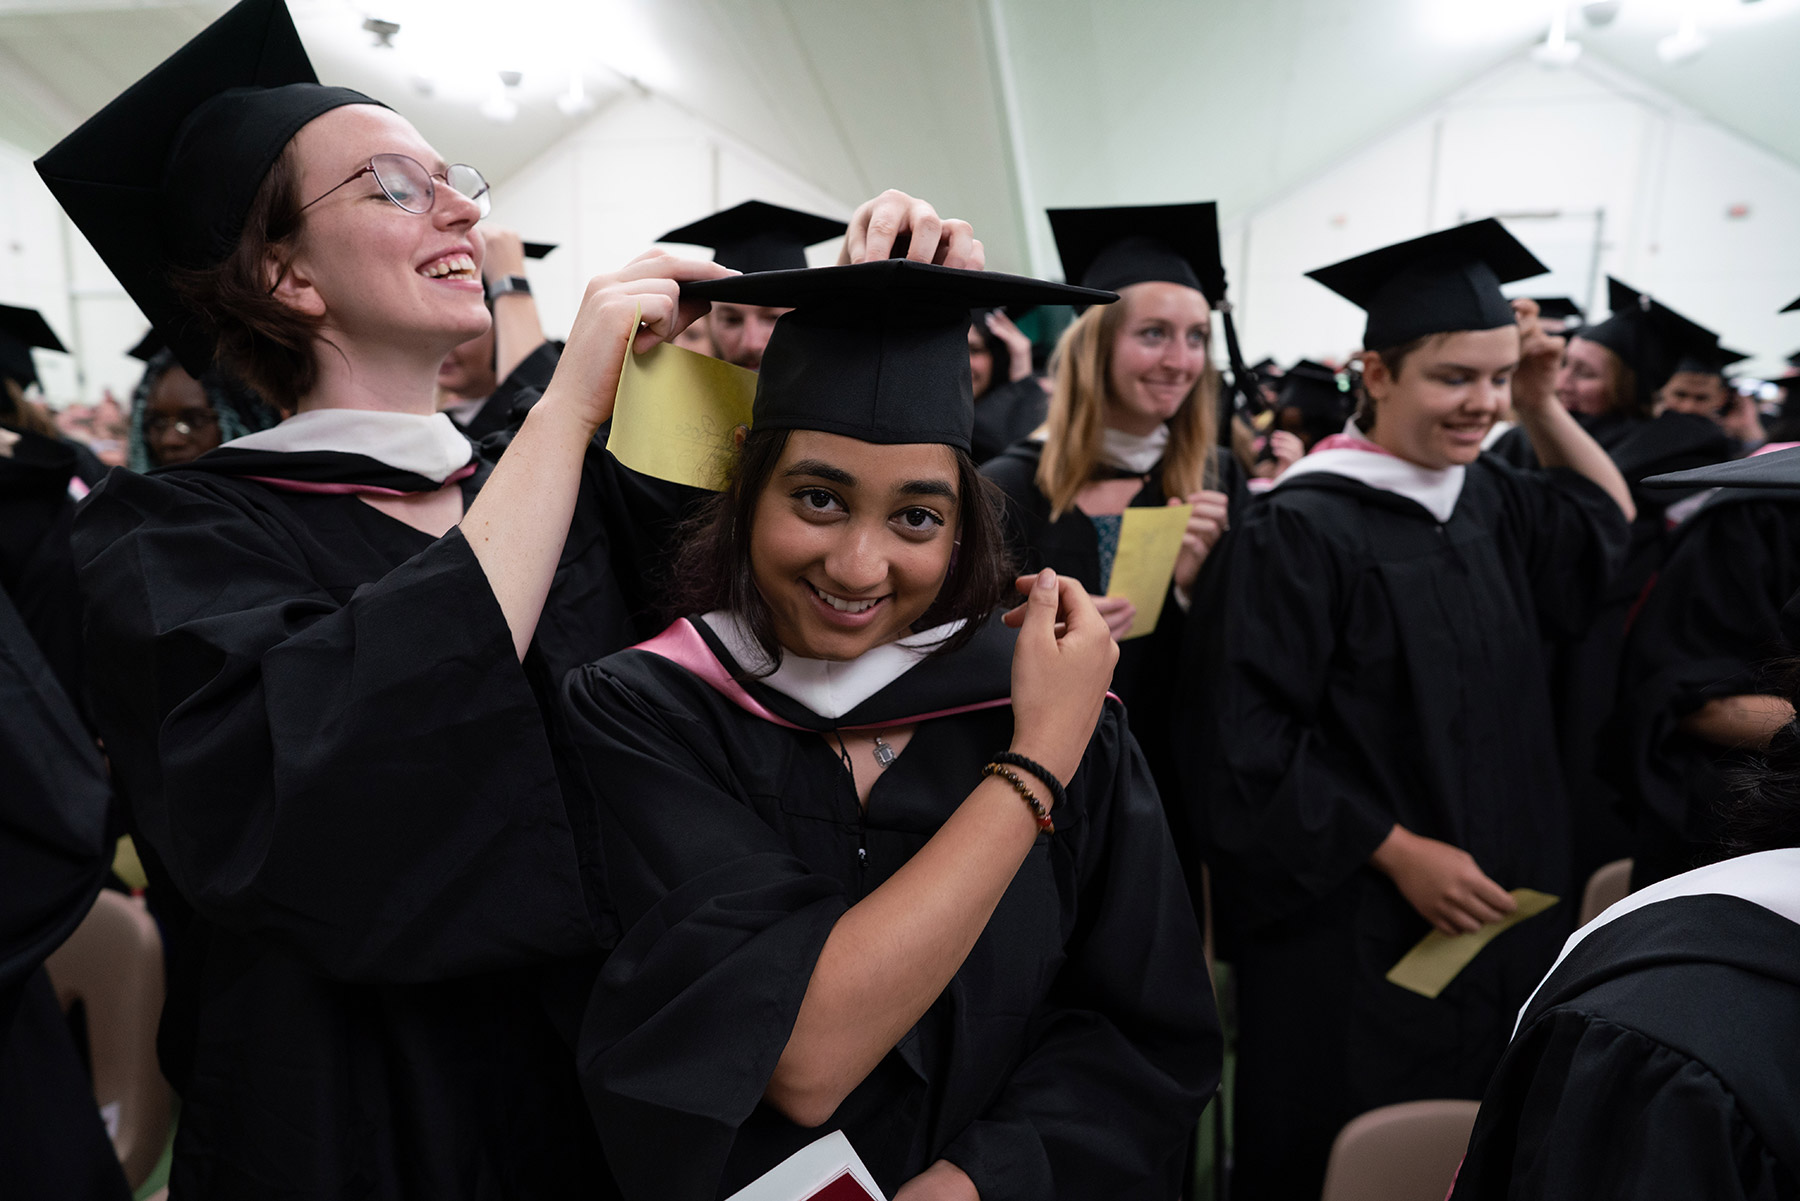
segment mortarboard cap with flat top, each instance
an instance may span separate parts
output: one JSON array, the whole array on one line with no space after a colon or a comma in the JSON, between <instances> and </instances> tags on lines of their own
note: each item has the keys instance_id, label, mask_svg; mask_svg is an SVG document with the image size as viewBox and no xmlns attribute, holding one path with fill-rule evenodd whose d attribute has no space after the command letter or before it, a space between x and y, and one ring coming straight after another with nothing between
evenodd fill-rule
<instances>
[{"instance_id":1,"label":"mortarboard cap with flat top","mask_svg":"<svg viewBox=\"0 0 1800 1201\"><path fill-rule=\"evenodd\" d=\"M1110 291L1145 282L1170 282L1200 290L1215 307L1225 298L1226 282L1220 250L1216 203L1202 202L1170 205L1047 210L1066 281L1084 287Z\"/></svg>"},{"instance_id":2,"label":"mortarboard cap with flat top","mask_svg":"<svg viewBox=\"0 0 1800 1201\"><path fill-rule=\"evenodd\" d=\"M1610 316L1601 322L1584 326L1575 336L1607 347L1636 374L1640 403L1646 403L1688 359L1695 364L1691 369L1711 374L1723 370L1722 353L1715 333L1616 278L1608 276Z\"/></svg>"},{"instance_id":3,"label":"mortarboard cap with flat top","mask_svg":"<svg viewBox=\"0 0 1800 1201\"><path fill-rule=\"evenodd\" d=\"M844 234L848 227L846 222L754 200L718 212L665 234L656 241L713 247L715 263L745 273L806 269L805 248Z\"/></svg>"},{"instance_id":4,"label":"mortarboard cap with flat top","mask_svg":"<svg viewBox=\"0 0 1800 1201\"><path fill-rule=\"evenodd\" d=\"M0 304L0 379L11 379L22 388L28 388L39 381L31 351L35 348L67 353L66 348L37 309Z\"/></svg>"},{"instance_id":5,"label":"mortarboard cap with flat top","mask_svg":"<svg viewBox=\"0 0 1800 1201\"><path fill-rule=\"evenodd\" d=\"M1584 319L1584 312L1571 298L1564 296L1553 297L1533 297L1539 308L1540 317L1550 320L1559 320L1572 325L1579 325Z\"/></svg>"},{"instance_id":6,"label":"mortarboard cap with flat top","mask_svg":"<svg viewBox=\"0 0 1800 1201\"><path fill-rule=\"evenodd\" d=\"M320 86L283 0L242 0L40 158L35 165L51 192L152 323L162 330L188 370L198 376L212 359L214 336L177 297L170 283L171 269L204 269L220 263L237 244L247 212L264 178L292 137L308 122L340 105L380 103L349 89Z\"/></svg>"},{"instance_id":7,"label":"mortarboard cap with flat top","mask_svg":"<svg viewBox=\"0 0 1800 1201\"><path fill-rule=\"evenodd\" d=\"M1800 490L1800 447L1792 447L1682 471L1649 477L1641 482L1647 487L1667 489L1691 489L1707 487L1746 487Z\"/></svg>"},{"instance_id":8,"label":"mortarboard cap with flat top","mask_svg":"<svg viewBox=\"0 0 1800 1201\"><path fill-rule=\"evenodd\" d=\"M1308 412L1343 410L1346 420L1353 405L1348 392L1342 386L1339 373L1326 365L1309 360L1301 360L1283 373L1277 382L1278 404L1282 407L1296 407Z\"/></svg>"},{"instance_id":9,"label":"mortarboard cap with flat top","mask_svg":"<svg viewBox=\"0 0 1800 1201\"><path fill-rule=\"evenodd\" d=\"M136 344L126 352L128 356L146 363L167 347L167 343L153 325Z\"/></svg>"},{"instance_id":10,"label":"mortarboard cap with flat top","mask_svg":"<svg viewBox=\"0 0 1800 1201\"><path fill-rule=\"evenodd\" d=\"M1737 351L1718 345L1716 341L1710 348L1695 348L1684 350L1678 359L1672 374L1691 373L1722 376L1727 368L1750 357L1747 353Z\"/></svg>"},{"instance_id":11,"label":"mortarboard cap with flat top","mask_svg":"<svg viewBox=\"0 0 1800 1201\"><path fill-rule=\"evenodd\" d=\"M972 308L1017 304L1095 304L1117 299L1114 294L996 273L960 270L897 258L854 265L762 273L682 284L682 298L790 309L776 323L761 361L751 427L819 430L880 444L941 443L969 451L974 419L967 339Z\"/></svg>"},{"instance_id":12,"label":"mortarboard cap with flat top","mask_svg":"<svg viewBox=\"0 0 1800 1201\"><path fill-rule=\"evenodd\" d=\"M1794 311L1800 311L1800 298L1797 298L1782 308L1779 312L1784 313Z\"/></svg>"},{"instance_id":13,"label":"mortarboard cap with flat top","mask_svg":"<svg viewBox=\"0 0 1800 1201\"><path fill-rule=\"evenodd\" d=\"M534 242L523 242L523 253L526 258L537 260L543 259L558 248L559 244Z\"/></svg>"},{"instance_id":14,"label":"mortarboard cap with flat top","mask_svg":"<svg viewBox=\"0 0 1800 1201\"><path fill-rule=\"evenodd\" d=\"M1516 323L1516 316L1499 286L1545 273L1548 269L1496 219L1488 218L1392 245L1310 272L1306 275L1368 312L1363 342L1365 349L1384 350L1433 334L1498 328Z\"/></svg>"}]
</instances>

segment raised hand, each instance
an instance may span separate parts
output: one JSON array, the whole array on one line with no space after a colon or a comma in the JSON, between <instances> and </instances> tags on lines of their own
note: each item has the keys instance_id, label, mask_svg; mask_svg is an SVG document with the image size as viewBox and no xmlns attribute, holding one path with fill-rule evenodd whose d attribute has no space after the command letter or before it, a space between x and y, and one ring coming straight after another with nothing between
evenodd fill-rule
<instances>
[{"instance_id":1,"label":"raised hand","mask_svg":"<svg viewBox=\"0 0 1800 1201\"><path fill-rule=\"evenodd\" d=\"M1045 569L1035 577L1021 577L1015 582L1027 601L1010 615L1020 631L1012 666L1013 750L1041 763L1065 782L1078 767L1097 724L1119 651L1110 630L1080 582Z\"/></svg>"},{"instance_id":2,"label":"raised hand","mask_svg":"<svg viewBox=\"0 0 1800 1201\"><path fill-rule=\"evenodd\" d=\"M1563 356L1565 340L1544 330L1536 301L1527 298L1515 298L1510 302L1519 322L1521 353L1519 365L1513 376L1511 392L1513 408L1520 413L1534 412L1555 403L1555 381Z\"/></svg>"},{"instance_id":3,"label":"raised hand","mask_svg":"<svg viewBox=\"0 0 1800 1201\"><path fill-rule=\"evenodd\" d=\"M896 246L905 238L905 259L964 269L982 269L986 254L968 222L941 218L930 204L891 188L858 207L851 218L839 259L839 266L890 258Z\"/></svg>"},{"instance_id":4,"label":"raised hand","mask_svg":"<svg viewBox=\"0 0 1800 1201\"><path fill-rule=\"evenodd\" d=\"M1184 498L1171 498L1170 505L1187 504L1192 508L1174 571L1174 585L1184 593L1190 593L1202 565L1229 525L1229 498L1222 492L1201 489Z\"/></svg>"}]
</instances>

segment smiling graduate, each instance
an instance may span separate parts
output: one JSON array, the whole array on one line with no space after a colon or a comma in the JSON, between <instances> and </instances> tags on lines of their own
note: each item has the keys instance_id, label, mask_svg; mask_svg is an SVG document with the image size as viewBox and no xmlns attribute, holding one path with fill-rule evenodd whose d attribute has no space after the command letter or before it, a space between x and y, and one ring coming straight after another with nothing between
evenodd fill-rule
<instances>
[{"instance_id":1,"label":"smiling graduate","mask_svg":"<svg viewBox=\"0 0 1800 1201\"><path fill-rule=\"evenodd\" d=\"M991 612L1008 583L996 499L967 454L973 416L967 345L971 305L1108 300L1108 295L1003 276L891 262L689 285L683 295L793 309L775 324L733 481L680 559L688 615L650 642L570 675L565 698L574 737L597 787L606 872L624 933L589 1010L582 1046L583 1080L611 1162L627 1197L715 1198L731 1193L831 1127L843 1130L884 1189L897 1198L1173 1197L1193 1125L1218 1079L1221 1047L1199 940L1157 798L1119 704L1105 694L1117 650L1081 585L1048 572L1017 581L1029 598L1007 625Z\"/></svg>"}]
</instances>

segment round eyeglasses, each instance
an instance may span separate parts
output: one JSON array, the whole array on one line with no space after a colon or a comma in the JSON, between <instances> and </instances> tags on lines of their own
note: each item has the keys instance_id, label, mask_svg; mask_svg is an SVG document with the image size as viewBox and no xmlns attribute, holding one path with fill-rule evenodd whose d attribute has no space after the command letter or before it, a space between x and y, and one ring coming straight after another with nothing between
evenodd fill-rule
<instances>
[{"instance_id":1,"label":"round eyeglasses","mask_svg":"<svg viewBox=\"0 0 1800 1201\"><path fill-rule=\"evenodd\" d=\"M431 211L435 202L436 180L442 180L449 187L477 205L481 219L488 215L491 207L490 186L478 170L466 164L452 164L435 176L416 160L407 155L390 153L371 156L368 165L300 208L302 212L323 200L339 189L367 174L372 174L387 199L404 211L420 215Z\"/></svg>"}]
</instances>

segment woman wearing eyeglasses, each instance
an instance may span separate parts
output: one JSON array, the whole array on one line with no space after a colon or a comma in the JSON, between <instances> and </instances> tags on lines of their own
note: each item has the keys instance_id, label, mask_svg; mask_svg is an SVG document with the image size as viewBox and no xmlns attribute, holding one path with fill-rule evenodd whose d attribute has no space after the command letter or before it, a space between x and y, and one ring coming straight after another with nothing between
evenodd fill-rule
<instances>
[{"instance_id":1,"label":"woman wearing eyeglasses","mask_svg":"<svg viewBox=\"0 0 1800 1201\"><path fill-rule=\"evenodd\" d=\"M612 925L587 899L601 895L586 804L566 803L550 748L556 736L538 702L567 668L641 638L644 579L688 493L625 471L602 449L627 338L642 316L641 346L678 330L677 281L727 272L652 256L589 285L558 373L496 463L433 410L438 364L489 322L480 280L485 184L473 169L446 163L406 121L365 95L318 85L281 0L245 0L38 162L50 188L193 374L216 356L294 417L171 470L116 478L95 492L76 529L98 723L140 832L152 880L193 909L180 928L159 1050L183 1101L171 1188L177 1197L568 1198L612 1191L573 1071L568 1041ZM864 207L886 228L911 229L914 255L980 256L966 228L894 193Z\"/></svg>"}]
</instances>

